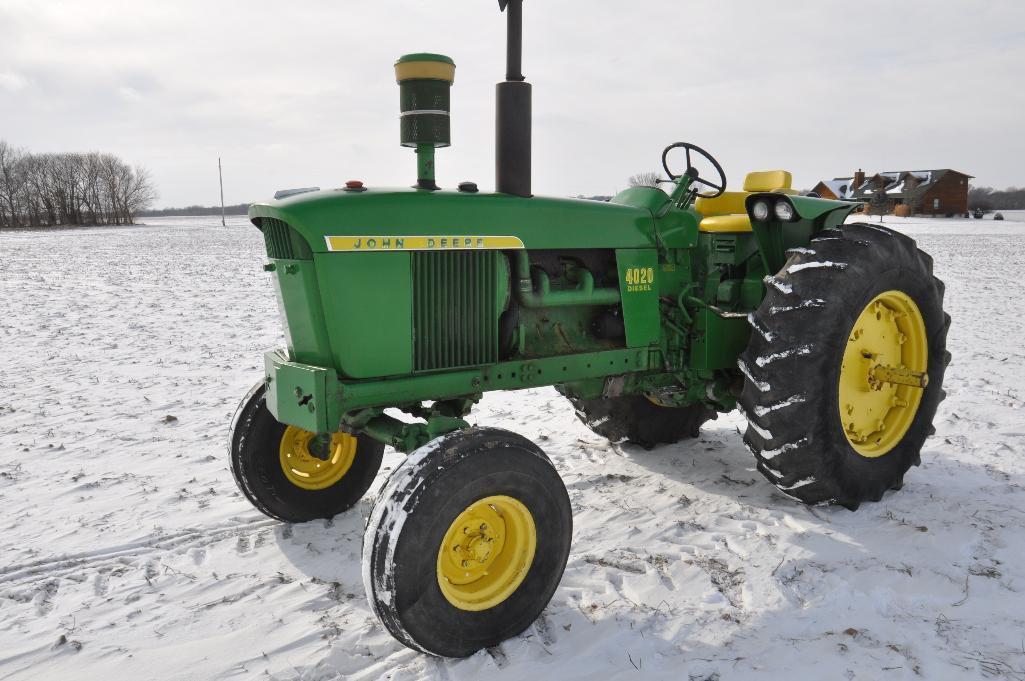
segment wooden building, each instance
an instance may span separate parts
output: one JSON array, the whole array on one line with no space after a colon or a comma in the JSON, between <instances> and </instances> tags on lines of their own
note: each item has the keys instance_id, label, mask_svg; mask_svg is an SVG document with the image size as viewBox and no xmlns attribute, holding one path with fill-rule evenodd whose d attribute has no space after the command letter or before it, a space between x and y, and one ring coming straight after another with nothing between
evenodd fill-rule
<instances>
[{"instance_id":1,"label":"wooden building","mask_svg":"<svg viewBox=\"0 0 1025 681\"><path fill-rule=\"evenodd\" d=\"M885 172L868 175L860 169L852 177L836 178L819 182L812 191L824 198L839 199L867 202L871 212L901 215L965 215L968 211L968 195L969 181L973 176L949 169Z\"/></svg>"}]
</instances>

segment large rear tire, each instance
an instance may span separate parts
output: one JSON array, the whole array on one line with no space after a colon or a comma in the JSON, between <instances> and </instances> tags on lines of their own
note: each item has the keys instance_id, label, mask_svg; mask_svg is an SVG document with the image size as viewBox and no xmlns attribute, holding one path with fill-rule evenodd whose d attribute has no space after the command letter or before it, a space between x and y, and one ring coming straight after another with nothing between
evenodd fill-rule
<instances>
[{"instance_id":1,"label":"large rear tire","mask_svg":"<svg viewBox=\"0 0 1025 681\"><path fill-rule=\"evenodd\" d=\"M303 522L319 518L330 518L354 506L370 487L381 465L385 445L364 435L356 436L340 433L321 438L312 433L278 422L266 407L266 384L261 380L246 394L233 419L229 439L229 455L231 471L241 492L261 512L273 518L288 522Z\"/></svg>"},{"instance_id":2,"label":"large rear tire","mask_svg":"<svg viewBox=\"0 0 1025 681\"><path fill-rule=\"evenodd\" d=\"M572 511L565 486L549 459L537 446L517 434L492 428L472 428L440 437L412 453L389 477L369 519L363 545L363 578L369 602L380 621L400 642L415 650L446 657L464 657L523 632L541 613L557 588L566 565L572 536Z\"/></svg>"},{"instance_id":3,"label":"large rear tire","mask_svg":"<svg viewBox=\"0 0 1025 681\"><path fill-rule=\"evenodd\" d=\"M950 318L943 310L944 284L932 274L932 260L911 238L880 226L856 223L825 231L811 241L809 248L794 249L782 271L767 279L767 296L750 319L753 330L750 343L738 362L746 378L740 404L749 424L744 438L765 478L787 495L807 504L840 504L854 511L864 501L878 501L888 489L899 489L910 466L919 464L921 447L933 430L932 421L944 394L941 383L951 355L945 350ZM900 383L928 382L924 388Z\"/></svg>"},{"instance_id":4,"label":"large rear tire","mask_svg":"<svg viewBox=\"0 0 1025 681\"><path fill-rule=\"evenodd\" d=\"M592 399L569 398L575 409L577 416L590 430L614 443L625 440L649 450L660 444L670 444L698 436L701 425L718 417L715 411L701 404L684 407L668 407L657 404L644 395L630 395L614 398Z\"/></svg>"}]
</instances>

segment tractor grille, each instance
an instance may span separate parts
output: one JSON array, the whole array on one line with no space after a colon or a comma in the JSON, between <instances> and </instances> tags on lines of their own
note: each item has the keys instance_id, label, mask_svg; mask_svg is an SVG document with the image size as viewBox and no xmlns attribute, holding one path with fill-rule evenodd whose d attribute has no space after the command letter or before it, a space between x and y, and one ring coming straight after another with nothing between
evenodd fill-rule
<instances>
[{"instance_id":1,"label":"tractor grille","mask_svg":"<svg viewBox=\"0 0 1025 681\"><path fill-rule=\"evenodd\" d=\"M285 222L275 219L263 218L259 224L263 232L268 257L274 259L289 259L312 260L312 253L305 239Z\"/></svg>"},{"instance_id":2,"label":"tractor grille","mask_svg":"<svg viewBox=\"0 0 1025 681\"><path fill-rule=\"evenodd\" d=\"M417 251L412 253L414 348L414 369L420 371L484 365L497 361L498 315L496 296L496 258L502 254L495 251L457 251L441 252Z\"/></svg>"},{"instance_id":3,"label":"tractor grille","mask_svg":"<svg viewBox=\"0 0 1025 681\"><path fill-rule=\"evenodd\" d=\"M291 241L290 228L285 222L274 219L264 219L261 221L268 257L275 259L293 259L294 255Z\"/></svg>"}]
</instances>

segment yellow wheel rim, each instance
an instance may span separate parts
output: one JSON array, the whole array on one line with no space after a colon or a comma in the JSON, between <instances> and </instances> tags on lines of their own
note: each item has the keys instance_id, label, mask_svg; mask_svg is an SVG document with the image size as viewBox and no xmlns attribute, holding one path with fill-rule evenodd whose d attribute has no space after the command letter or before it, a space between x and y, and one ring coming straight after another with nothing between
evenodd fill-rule
<instances>
[{"instance_id":1,"label":"yellow wheel rim","mask_svg":"<svg viewBox=\"0 0 1025 681\"><path fill-rule=\"evenodd\" d=\"M306 490L320 490L328 488L338 482L349 470L355 457L357 446L357 437L344 433L336 433L330 436L319 436L315 433L288 425L281 439L279 453L281 467L286 477L293 484Z\"/></svg>"},{"instance_id":2,"label":"yellow wheel rim","mask_svg":"<svg viewBox=\"0 0 1025 681\"><path fill-rule=\"evenodd\" d=\"M887 454L902 440L913 422L921 401L923 390L927 384L928 346L925 324L918 307L908 295L900 291L890 290L877 295L862 311L850 331L843 356L839 379L839 407L841 420L848 443L863 457L874 458Z\"/></svg>"},{"instance_id":3,"label":"yellow wheel rim","mask_svg":"<svg viewBox=\"0 0 1025 681\"><path fill-rule=\"evenodd\" d=\"M644 396L649 402L658 407L671 408L675 407L677 405L663 402L657 397L647 393L645 393Z\"/></svg>"},{"instance_id":4,"label":"yellow wheel rim","mask_svg":"<svg viewBox=\"0 0 1025 681\"><path fill-rule=\"evenodd\" d=\"M523 503L512 497L499 495L486 497L472 504L455 518L445 535L438 552L437 563L437 578L442 594L454 607L468 611L482 611L502 603L520 586L531 566L536 550L536 530L533 516Z\"/></svg>"}]
</instances>

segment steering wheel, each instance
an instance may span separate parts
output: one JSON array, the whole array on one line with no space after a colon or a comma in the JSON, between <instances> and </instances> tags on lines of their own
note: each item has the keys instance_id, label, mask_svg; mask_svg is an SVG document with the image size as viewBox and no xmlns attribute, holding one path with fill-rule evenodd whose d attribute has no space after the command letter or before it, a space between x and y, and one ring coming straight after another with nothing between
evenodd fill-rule
<instances>
[{"instance_id":1,"label":"steering wheel","mask_svg":"<svg viewBox=\"0 0 1025 681\"><path fill-rule=\"evenodd\" d=\"M674 148L682 148L686 150L687 168L684 174L691 177L694 183L705 185L715 191L708 193L695 192L695 196L708 199L720 196L725 192L727 182L725 174L720 164L709 153L693 144L685 142L677 142L666 147L663 152L662 157L663 168L671 180L677 180L681 175L674 175L669 169L667 159L668 153ZM710 182L700 177L697 170L691 162L691 150L710 163L719 174L720 185Z\"/></svg>"}]
</instances>

